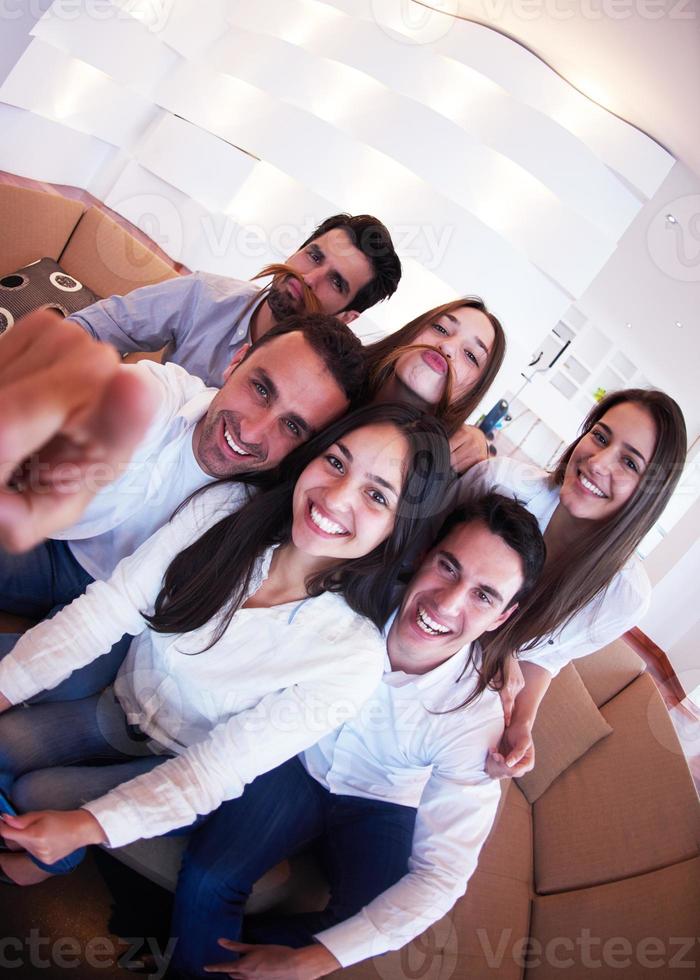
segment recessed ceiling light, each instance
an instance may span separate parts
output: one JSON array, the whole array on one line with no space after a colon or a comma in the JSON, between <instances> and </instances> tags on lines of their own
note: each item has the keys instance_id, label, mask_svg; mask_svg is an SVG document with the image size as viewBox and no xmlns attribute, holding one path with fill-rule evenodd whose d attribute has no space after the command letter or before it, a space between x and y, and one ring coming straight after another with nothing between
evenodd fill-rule
<instances>
[{"instance_id":1,"label":"recessed ceiling light","mask_svg":"<svg viewBox=\"0 0 700 980\"><path fill-rule=\"evenodd\" d=\"M676 218L673 214L669 213L665 214L665 218L668 224L677 224L678 222Z\"/></svg>"},{"instance_id":2,"label":"recessed ceiling light","mask_svg":"<svg viewBox=\"0 0 700 980\"><path fill-rule=\"evenodd\" d=\"M631 322L627 322L625 325L625 326L627 329L631 329L632 328L632 324Z\"/></svg>"},{"instance_id":3,"label":"recessed ceiling light","mask_svg":"<svg viewBox=\"0 0 700 980\"><path fill-rule=\"evenodd\" d=\"M675 321L675 326L678 328L682 328L683 325L681 321Z\"/></svg>"}]
</instances>

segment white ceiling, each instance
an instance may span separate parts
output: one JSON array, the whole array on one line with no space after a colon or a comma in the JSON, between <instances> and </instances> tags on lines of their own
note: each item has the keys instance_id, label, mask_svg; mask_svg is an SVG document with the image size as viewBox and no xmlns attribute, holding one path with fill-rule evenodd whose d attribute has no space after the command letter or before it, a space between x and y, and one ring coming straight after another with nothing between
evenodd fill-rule
<instances>
[{"instance_id":1,"label":"white ceiling","mask_svg":"<svg viewBox=\"0 0 700 980\"><path fill-rule=\"evenodd\" d=\"M424 4L493 27L525 45L587 96L632 123L660 142L679 160L653 199L648 202L622 237L615 252L576 304L621 347L653 382L675 396L685 412L692 441L700 436L700 143L700 0L517 0L440 0ZM672 230L663 218L666 213L676 213L680 224Z\"/></svg>"},{"instance_id":2,"label":"white ceiling","mask_svg":"<svg viewBox=\"0 0 700 980\"><path fill-rule=\"evenodd\" d=\"M700 88L700 0L441 0L425 4L490 26L519 41L590 98L655 138L700 178L700 112L697 105Z\"/></svg>"}]
</instances>

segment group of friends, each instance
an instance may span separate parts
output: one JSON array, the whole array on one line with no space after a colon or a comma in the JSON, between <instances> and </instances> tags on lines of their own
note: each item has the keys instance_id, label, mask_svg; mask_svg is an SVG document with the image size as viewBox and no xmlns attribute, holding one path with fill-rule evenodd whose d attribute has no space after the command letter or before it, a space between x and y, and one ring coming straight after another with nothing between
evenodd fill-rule
<instances>
[{"instance_id":1,"label":"group of friends","mask_svg":"<svg viewBox=\"0 0 700 980\"><path fill-rule=\"evenodd\" d=\"M662 513L680 476L687 449L684 419L674 399L657 390L619 390L596 403L551 473L490 454L482 430L463 424L491 387L505 354L505 330L479 298L466 296L427 311L376 343L362 346L349 324L396 290L402 270L387 229L372 215L328 218L284 263L266 268L268 287L197 272L103 300L62 322L38 311L0 338L3 488L0 494L0 609L37 622L27 633L0 635L0 789L9 803L0 826L2 887L30 887L78 866L89 844L119 847L141 838L188 834L174 905L172 976L200 977L212 966L229 976L308 980L403 946L448 912L465 890L496 816L502 778L522 774L535 765L532 724L552 677L572 659L594 652L633 626L646 609L651 587L634 550ZM323 912L243 917L254 882L277 863L313 845L321 860L331 896ZM123 364L118 354L165 349L161 360ZM68 464L80 476L68 486L58 478Z\"/></svg>"}]
</instances>

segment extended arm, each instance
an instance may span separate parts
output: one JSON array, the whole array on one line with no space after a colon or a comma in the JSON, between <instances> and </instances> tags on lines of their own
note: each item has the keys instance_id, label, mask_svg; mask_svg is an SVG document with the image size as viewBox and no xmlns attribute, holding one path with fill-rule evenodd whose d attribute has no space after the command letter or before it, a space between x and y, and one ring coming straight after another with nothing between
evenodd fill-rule
<instances>
[{"instance_id":1,"label":"extended arm","mask_svg":"<svg viewBox=\"0 0 700 980\"><path fill-rule=\"evenodd\" d=\"M156 408L150 389L139 376L121 366L114 350L87 337L80 328L43 309L24 318L0 338L0 545L12 553L29 549L49 535L75 522L97 491L119 475L145 431Z\"/></svg>"}]
</instances>

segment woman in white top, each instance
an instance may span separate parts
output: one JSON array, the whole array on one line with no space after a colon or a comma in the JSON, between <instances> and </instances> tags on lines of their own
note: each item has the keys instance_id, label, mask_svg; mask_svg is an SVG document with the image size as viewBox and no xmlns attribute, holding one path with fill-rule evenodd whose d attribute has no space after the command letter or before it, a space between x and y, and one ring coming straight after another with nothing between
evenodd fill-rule
<instances>
[{"instance_id":1,"label":"woman in white top","mask_svg":"<svg viewBox=\"0 0 700 980\"><path fill-rule=\"evenodd\" d=\"M482 431L473 426L464 426L465 420L484 398L503 362L506 346L505 334L501 323L488 309L484 301L475 296L467 296L441 305L423 313L393 333L366 347L370 377L371 397L377 401L395 401L417 405L440 418L450 438L453 469L462 474L471 466L488 457L488 444Z\"/></svg>"},{"instance_id":2,"label":"woman in white top","mask_svg":"<svg viewBox=\"0 0 700 980\"><path fill-rule=\"evenodd\" d=\"M670 396L655 390L629 389L610 394L593 408L582 425L582 435L564 451L552 474L512 459L499 459L475 467L459 481L461 498L492 489L515 496L538 518L548 551L544 572L519 615L504 625L487 651L482 682L487 685L496 676L494 664L503 650L517 651L525 685L510 708L506 697L506 729L502 753L493 754L488 769L495 777L521 775L535 766L531 730L537 710L553 676L569 661L596 651L634 626L647 610L651 584L634 550L662 514L681 475L687 448L686 428L681 410Z\"/></svg>"},{"instance_id":3,"label":"woman in white top","mask_svg":"<svg viewBox=\"0 0 700 980\"><path fill-rule=\"evenodd\" d=\"M93 842L117 846L184 827L241 793L246 783L308 747L356 713L382 678L383 644L378 628L388 613L402 559L441 502L449 469L449 449L442 425L411 407L388 404L366 407L334 423L282 464L279 483L240 505L246 490L237 484L216 484L193 497L172 520L119 565L109 580L97 582L58 615L29 631L0 663L0 707L5 710L55 683L105 651L126 631L135 637L110 695L70 703L52 702L9 711L0 720L0 786L24 815L6 818L2 835L28 852L0 857L4 874L13 882L28 884L73 868L82 855L75 851ZM107 767L74 766L100 757L116 763ZM31 812L50 806L61 812Z\"/></svg>"}]
</instances>

